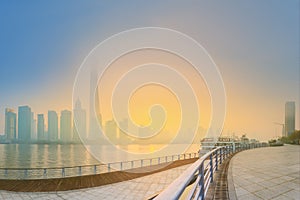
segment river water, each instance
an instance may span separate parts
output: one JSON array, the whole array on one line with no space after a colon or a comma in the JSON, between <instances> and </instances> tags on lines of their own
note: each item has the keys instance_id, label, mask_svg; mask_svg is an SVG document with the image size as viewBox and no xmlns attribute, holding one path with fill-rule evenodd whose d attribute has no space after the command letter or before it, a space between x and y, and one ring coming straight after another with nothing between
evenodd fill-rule
<instances>
[{"instance_id":1,"label":"river water","mask_svg":"<svg viewBox=\"0 0 300 200\"><path fill-rule=\"evenodd\" d=\"M83 145L79 144L12 144L0 144L0 168L40 168L63 167L79 166L88 165L93 165L101 163L99 160L95 159ZM128 158L117 156L119 155L112 151L110 147L104 145L99 153L104 155L108 155L114 158L115 162L126 161L132 160L134 158L126 157ZM130 145L125 147L125 149L135 149L139 151L150 152L154 149L158 148L162 145ZM185 153L193 152L197 152L199 149L199 145L193 144ZM174 155L178 146L184 144L173 144L172 149L168 153L168 155ZM147 154L147 158L151 158L151 153ZM166 155L159 155L162 156L168 156ZM174 149L174 152L171 151Z\"/></svg>"}]
</instances>

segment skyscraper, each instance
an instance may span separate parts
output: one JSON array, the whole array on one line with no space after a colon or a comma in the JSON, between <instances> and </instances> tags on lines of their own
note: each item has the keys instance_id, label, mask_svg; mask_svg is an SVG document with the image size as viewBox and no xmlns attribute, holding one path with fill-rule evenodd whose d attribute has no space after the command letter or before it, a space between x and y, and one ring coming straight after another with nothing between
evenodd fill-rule
<instances>
[{"instance_id":1,"label":"skyscraper","mask_svg":"<svg viewBox=\"0 0 300 200\"><path fill-rule=\"evenodd\" d=\"M37 123L37 136L39 141L42 141L46 140L45 131L44 115L42 114L38 114L37 117L38 122Z\"/></svg>"},{"instance_id":2,"label":"skyscraper","mask_svg":"<svg viewBox=\"0 0 300 200\"><path fill-rule=\"evenodd\" d=\"M31 140L36 140L37 138L36 133L37 135L37 130L36 127L37 129L36 121L34 117L34 112L31 112Z\"/></svg>"},{"instance_id":3,"label":"skyscraper","mask_svg":"<svg viewBox=\"0 0 300 200\"><path fill-rule=\"evenodd\" d=\"M57 142L58 140L58 120L57 113L54 111L48 111L48 140L52 142Z\"/></svg>"},{"instance_id":4,"label":"skyscraper","mask_svg":"<svg viewBox=\"0 0 300 200\"><path fill-rule=\"evenodd\" d=\"M65 110L64 109L61 113L60 122L60 137L61 141L66 142L70 142L72 138L71 125L71 111Z\"/></svg>"},{"instance_id":5,"label":"skyscraper","mask_svg":"<svg viewBox=\"0 0 300 200\"><path fill-rule=\"evenodd\" d=\"M31 139L31 108L28 106L19 106L18 109L18 140L22 142L29 142Z\"/></svg>"},{"instance_id":6,"label":"skyscraper","mask_svg":"<svg viewBox=\"0 0 300 200\"><path fill-rule=\"evenodd\" d=\"M294 132L295 130L295 102L286 102L285 107L285 132L286 136L288 136Z\"/></svg>"},{"instance_id":7,"label":"skyscraper","mask_svg":"<svg viewBox=\"0 0 300 200\"><path fill-rule=\"evenodd\" d=\"M74 113L73 126L73 141L78 142L80 141L79 134L81 134L81 138L82 136L85 140L87 138L86 125L86 111L83 109L82 108L81 103L79 99L77 99L75 105L73 113Z\"/></svg>"},{"instance_id":8,"label":"skyscraper","mask_svg":"<svg viewBox=\"0 0 300 200\"><path fill-rule=\"evenodd\" d=\"M16 139L16 114L13 109L7 108L5 110L5 133L7 140L11 141L15 141Z\"/></svg>"},{"instance_id":9,"label":"skyscraper","mask_svg":"<svg viewBox=\"0 0 300 200\"><path fill-rule=\"evenodd\" d=\"M91 73L90 82L90 102L89 109L90 107L89 114L89 137L90 139L94 139L98 136L100 136L97 134L98 128L98 122L101 126L102 120L100 112L99 99L97 81L97 73L94 69ZM98 117L99 121L97 119Z\"/></svg>"}]
</instances>

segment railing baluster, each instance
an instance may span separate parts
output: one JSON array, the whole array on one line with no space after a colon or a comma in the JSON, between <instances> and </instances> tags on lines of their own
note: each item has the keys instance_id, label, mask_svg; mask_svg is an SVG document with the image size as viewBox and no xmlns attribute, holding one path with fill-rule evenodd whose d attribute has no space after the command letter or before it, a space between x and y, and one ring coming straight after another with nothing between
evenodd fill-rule
<instances>
[{"instance_id":1,"label":"railing baluster","mask_svg":"<svg viewBox=\"0 0 300 200\"><path fill-rule=\"evenodd\" d=\"M215 160L216 159L215 163L216 161L216 171L218 171L218 151L217 149L215 153L216 153L215 158L216 156Z\"/></svg>"},{"instance_id":2,"label":"railing baluster","mask_svg":"<svg viewBox=\"0 0 300 200\"><path fill-rule=\"evenodd\" d=\"M43 175L45 179L47 175L47 170L46 167L43 171Z\"/></svg>"},{"instance_id":3,"label":"railing baluster","mask_svg":"<svg viewBox=\"0 0 300 200\"><path fill-rule=\"evenodd\" d=\"M81 166L78 167L78 173L80 177L82 173Z\"/></svg>"},{"instance_id":4,"label":"railing baluster","mask_svg":"<svg viewBox=\"0 0 300 200\"><path fill-rule=\"evenodd\" d=\"M213 180L213 158L211 153L210 155L210 175L211 181L210 181L212 184Z\"/></svg>"},{"instance_id":5,"label":"railing baluster","mask_svg":"<svg viewBox=\"0 0 300 200\"><path fill-rule=\"evenodd\" d=\"M97 165L94 165L94 174L97 174Z\"/></svg>"},{"instance_id":6,"label":"railing baluster","mask_svg":"<svg viewBox=\"0 0 300 200\"><path fill-rule=\"evenodd\" d=\"M66 169L62 168L62 177L65 177L65 170Z\"/></svg>"},{"instance_id":7,"label":"railing baluster","mask_svg":"<svg viewBox=\"0 0 300 200\"><path fill-rule=\"evenodd\" d=\"M199 173L201 177L200 178L199 187L200 185L200 194L201 200L204 200L204 190L205 192L204 183L204 174L203 161L202 164L200 166Z\"/></svg>"}]
</instances>

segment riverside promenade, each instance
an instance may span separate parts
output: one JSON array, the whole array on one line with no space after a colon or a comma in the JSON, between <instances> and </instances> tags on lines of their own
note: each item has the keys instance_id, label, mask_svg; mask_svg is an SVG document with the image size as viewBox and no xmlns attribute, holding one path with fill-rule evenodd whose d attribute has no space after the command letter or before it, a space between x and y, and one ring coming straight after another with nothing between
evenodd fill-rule
<instances>
[{"instance_id":1,"label":"riverside promenade","mask_svg":"<svg viewBox=\"0 0 300 200\"><path fill-rule=\"evenodd\" d=\"M229 190L229 195L231 200L240 199L240 200L257 199L263 199L286 200L292 199L299 200L300 198L300 145L285 145L278 147L272 147L260 148L243 151L233 156L230 162L228 174Z\"/></svg>"},{"instance_id":2,"label":"riverside promenade","mask_svg":"<svg viewBox=\"0 0 300 200\"><path fill-rule=\"evenodd\" d=\"M70 190L66 191L46 192L17 192L2 190L0 190L0 199L40 199L44 200L49 199L76 199L80 200L85 199L89 200L108 199L118 199L133 200L148 199L162 190L166 187L189 167L191 162L186 162L185 164L177 166L177 167L158 172L153 174L134 179L106 185L95 187L80 189ZM196 159L189 159L195 163Z\"/></svg>"},{"instance_id":3,"label":"riverside promenade","mask_svg":"<svg viewBox=\"0 0 300 200\"><path fill-rule=\"evenodd\" d=\"M300 200L300 146L285 145L281 147L269 147L246 150L235 154L231 159L228 171L228 181L229 199L234 200L239 199L243 200L252 199L291 199ZM0 190L0 199L90 199L135 199L140 200L146 199L160 192L185 171L191 164L187 164L153 174L130 180L97 187L64 191L50 192L13 192Z\"/></svg>"}]
</instances>

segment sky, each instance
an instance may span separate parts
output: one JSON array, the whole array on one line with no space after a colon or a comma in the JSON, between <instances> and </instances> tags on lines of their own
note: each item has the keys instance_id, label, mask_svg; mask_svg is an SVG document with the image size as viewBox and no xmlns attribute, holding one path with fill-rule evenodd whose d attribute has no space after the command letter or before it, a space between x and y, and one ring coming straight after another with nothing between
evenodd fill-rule
<instances>
[{"instance_id":1,"label":"sky","mask_svg":"<svg viewBox=\"0 0 300 200\"><path fill-rule=\"evenodd\" d=\"M48 110L55 110L59 112L64 109L72 109L72 88L77 71L86 55L100 42L112 35L133 28L153 26L173 29L189 35L202 45L208 52L219 68L225 85L227 100L227 111L224 129L224 133L246 134L250 137L265 140L277 136L281 133L281 128L272 122L284 123L284 105L286 101L296 101L296 129L300 129L299 122L299 95L300 76L299 57L299 1L293 0L283 2L279 0L267 1L254 0L238 1L231 0L225 1L129 1L96 1L92 0L60 1L52 1L34 1L28 2L0 1L0 133L4 133L4 111L6 107L17 109L18 105L29 105L35 113L42 113L46 114Z\"/></svg>"}]
</instances>

